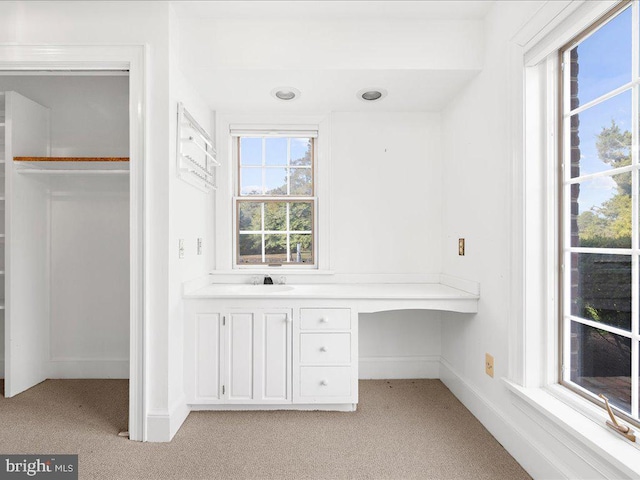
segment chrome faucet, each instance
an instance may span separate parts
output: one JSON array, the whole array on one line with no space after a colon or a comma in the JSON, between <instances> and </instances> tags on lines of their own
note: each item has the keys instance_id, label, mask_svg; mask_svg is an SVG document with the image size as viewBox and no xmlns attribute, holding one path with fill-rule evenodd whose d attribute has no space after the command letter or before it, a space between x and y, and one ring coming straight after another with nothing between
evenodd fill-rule
<instances>
[{"instance_id":1,"label":"chrome faucet","mask_svg":"<svg viewBox=\"0 0 640 480\"><path fill-rule=\"evenodd\" d=\"M268 275L267 274L264 278L264 282L262 282L266 285L273 285L273 279Z\"/></svg>"}]
</instances>

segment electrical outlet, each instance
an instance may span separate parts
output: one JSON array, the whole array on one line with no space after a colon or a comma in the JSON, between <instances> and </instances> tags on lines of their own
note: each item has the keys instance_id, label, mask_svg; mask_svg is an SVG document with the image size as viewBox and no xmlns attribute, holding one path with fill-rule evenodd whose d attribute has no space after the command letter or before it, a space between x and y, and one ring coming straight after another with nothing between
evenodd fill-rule
<instances>
[{"instance_id":1,"label":"electrical outlet","mask_svg":"<svg viewBox=\"0 0 640 480\"><path fill-rule=\"evenodd\" d=\"M179 239L179 246L178 244L179 250L179 257L180 259L184 258L185 254L184 241L184 239Z\"/></svg>"},{"instance_id":2,"label":"electrical outlet","mask_svg":"<svg viewBox=\"0 0 640 480\"><path fill-rule=\"evenodd\" d=\"M494 376L494 357L486 352L485 357L485 373L491 377L493 378Z\"/></svg>"},{"instance_id":3,"label":"electrical outlet","mask_svg":"<svg viewBox=\"0 0 640 480\"><path fill-rule=\"evenodd\" d=\"M197 241L197 255L202 255L202 246L203 240L202 238L198 238Z\"/></svg>"},{"instance_id":4,"label":"electrical outlet","mask_svg":"<svg viewBox=\"0 0 640 480\"><path fill-rule=\"evenodd\" d=\"M463 238L459 238L458 243L458 252L459 256L464 256L465 254L465 239Z\"/></svg>"}]
</instances>

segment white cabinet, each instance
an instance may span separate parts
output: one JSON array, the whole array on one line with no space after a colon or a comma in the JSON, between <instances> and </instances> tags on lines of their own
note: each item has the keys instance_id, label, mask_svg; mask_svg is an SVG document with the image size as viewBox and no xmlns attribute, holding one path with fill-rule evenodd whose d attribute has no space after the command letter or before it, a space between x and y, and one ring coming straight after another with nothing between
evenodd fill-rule
<instances>
[{"instance_id":1,"label":"white cabinet","mask_svg":"<svg viewBox=\"0 0 640 480\"><path fill-rule=\"evenodd\" d=\"M358 390L357 315L349 308L300 308L299 320L294 327L294 338L297 345L294 363L294 403L307 404L356 404L358 400Z\"/></svg>"},{"instance_id":2,"label":"white cabinet","mask_svg":"<svg viewBox=\"0 0 640 480\"><path fill-rule=\"evenodd\" d=\"M186 314L185 381L188 404L287 404L292 402L292 313L290 309L266 309L228 310L215 313L206 308L192 308L188 305ZM195 340L195 350L188 345L191 340Z\"/></svg>"},{"instance_id":3,"label":"white cabinet","mask_svg":"<svg viewBox=\"0 0 640 480\"><path fill-rule=\"evenodd\" d=\"M267 408L353 410L358 400L357 312L347 307L306 306L308 302L263 301L230 301L186 300L185 306L185 387L188 404L197 409L254 409Z\"/></svg>"}]
</instances>

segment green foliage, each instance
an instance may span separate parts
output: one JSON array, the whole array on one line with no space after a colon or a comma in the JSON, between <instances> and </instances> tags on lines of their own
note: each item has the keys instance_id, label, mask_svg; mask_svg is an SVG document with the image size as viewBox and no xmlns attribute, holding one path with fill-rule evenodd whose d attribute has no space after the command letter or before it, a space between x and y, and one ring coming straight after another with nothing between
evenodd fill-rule
<instances>
[{"instance_id":1,"label":"green foliage","mask_svg":"<svg viewBox=\"0 0 640 480\"><path fill-rule=\"evenodd\" d=\"M613 247L628 248L632 245L630 241L632 221L631 198L632 184L631 173L625 173L612 176L617 186L617 192L614 196L588 211L582 212L577 218L580 242L580 246L589 246L594 243L604 247ZM630 131L621 131L620 127L612 119L610 127L603 127L596 141L596 146L600 160L614 168L624 167L631 164L631 148L632 136Z\"/></svg>"}]
</instances>

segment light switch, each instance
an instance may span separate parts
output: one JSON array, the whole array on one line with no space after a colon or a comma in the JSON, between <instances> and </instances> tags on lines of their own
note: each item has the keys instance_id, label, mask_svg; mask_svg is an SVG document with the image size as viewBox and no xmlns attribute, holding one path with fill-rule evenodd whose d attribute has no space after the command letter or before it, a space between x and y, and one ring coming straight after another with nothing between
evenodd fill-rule
<instances>
[{"instance_id":1,"label":"light switch","mask_svg":"<svg viewBox=\"0 0 640 480\"><path fill-rule=\"evenodd\" d=\"M202 255L202 246L203 240L202 238L198 238L197 241L197 255Z\"/></svg>"},{"instance_id":2,"label":"light switch","mask_svg":"<svg viewBox=\"0 0 640 480\"><path fill-rule=\"evenodd\" d=\"M179 250L179 257L180 259L184 258L185 254L184 243L184 239L179 239L179 246L178 244Z\"/></svg>"}]
</instances>

